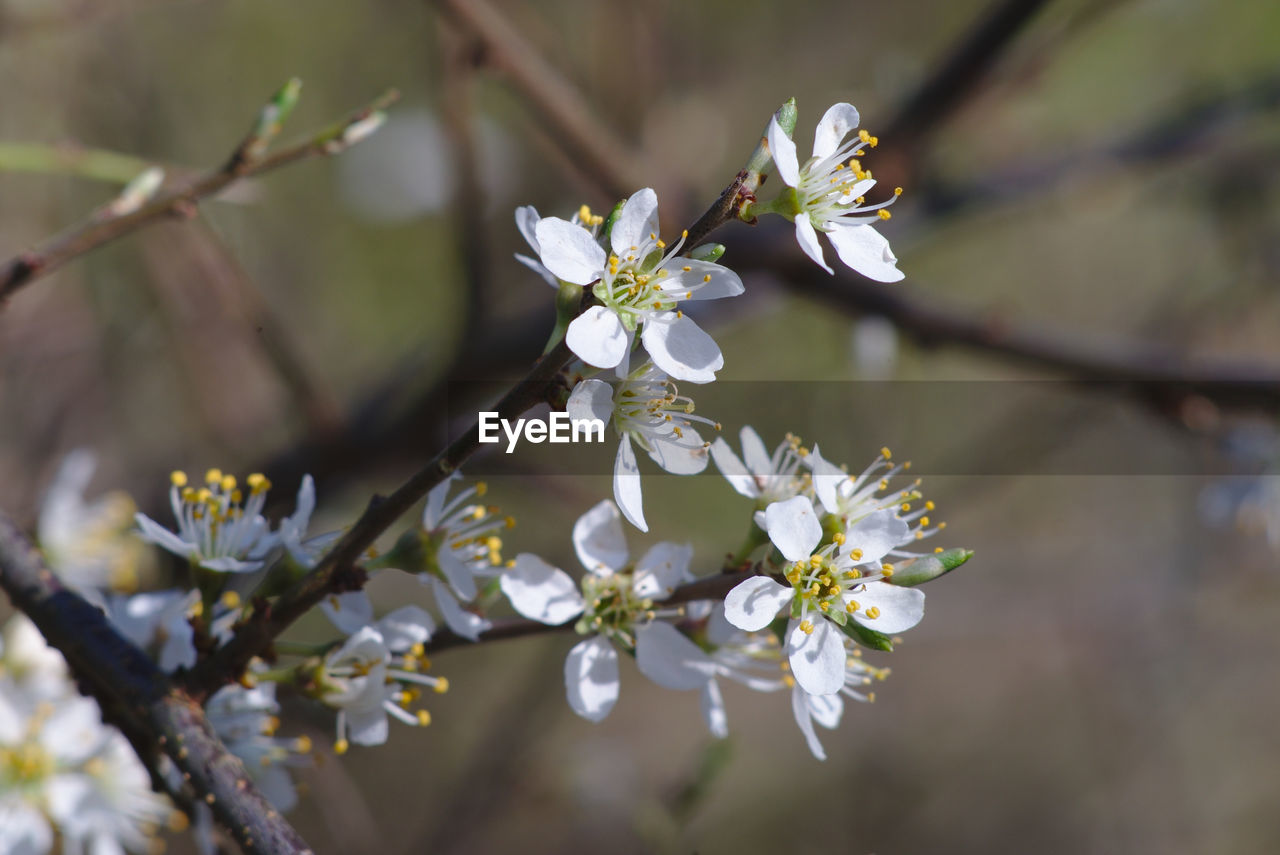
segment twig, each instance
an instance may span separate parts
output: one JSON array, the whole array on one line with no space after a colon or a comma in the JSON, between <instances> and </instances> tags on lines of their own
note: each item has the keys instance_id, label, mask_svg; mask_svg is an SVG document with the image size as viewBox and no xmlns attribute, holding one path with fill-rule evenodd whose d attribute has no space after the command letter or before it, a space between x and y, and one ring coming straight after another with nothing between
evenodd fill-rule
<instances>
[{"instance_id":1,"label":"twig","mask_svg":"<svg viewBox=\"0 0 1280 855\"><path fill-rule=\"evenodd\" d=\"M112 216L97 216L32 250L19 254L0 267L0 304L23 286L50 273L79 256L142 227L172 216L188 216L196 205L240 179L261 174L313 157L332 155L348 147L368 127L365 123L398 98L398 93L392 89L336 124L307 139L257 159L245 160L245 153L253 150L258 138L256 129L237 146L235 152L225 165L184 187L157 197L128 213Z\"/></svg>"},{"instance_id":2,"label":"twig","mask_svg":"<svg viewBox=\"0 0 1280 855\"><path fill-rule=\"evenodd\" d=\"M636 165L639 159L621 139L595 117L586 101L497 10L484 0L437 0L437 5L480 40L484 47L486 63L504 73L557 130L556 137L606 194L615 199L625 198L647 182Z\"/></svg>"},{"instance_id":3,"label":"twig","mask_svg":"<svg viewBox=\"0 0 1280 855\"><path fill-rule=\"evenodd\" d=\"M1221 406L1274 411L1280 408L1280 366L1225 360L1190 360L1178 353L1150 345L1124 341L1099 342L1097 337L1016 323L993 313L959 308L932 297L927 300L913 295L908 286L888 286L846 274L831 276L813 266L791 247L784 250L778 243L791 237L779 229L775 239L725 240L735 258L745 262L745 267L773 272L795 293L816 297L848 313L881 315L923 346L959 346L1049 370L1076 381L1105 383L1148 403L1167 404L1196 394Z\"/></svg>"},{"instance_id":4,"label":"twig","mask_svg":"<svg viewBox=\"0 0 1280 855\"><path fill-rule=\"evenodd\" d=\"M0 513L0 583L15 605L30 617L48 641L61 652L78 680L104 707L131 717L139 727L128 729L136 746L141 729L168 756L247 853L270 855L310 853L309 847L254 786L241 760L226 750L211 728L198 702L175 687L147 656L115 631L101 612L73 592L62 587L35 550L6 517ZM172 791L176 802L186 801L181 786Z\"/></svg>"}]
</instances>

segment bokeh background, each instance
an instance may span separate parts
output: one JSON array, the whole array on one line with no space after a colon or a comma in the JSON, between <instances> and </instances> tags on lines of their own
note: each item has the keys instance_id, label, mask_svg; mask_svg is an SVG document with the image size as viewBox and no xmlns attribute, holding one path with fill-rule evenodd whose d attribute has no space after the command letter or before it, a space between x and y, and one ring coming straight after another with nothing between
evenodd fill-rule
<instances>
[{"instance_id":1,"label":"bokeh background","mask_svg":"<svg viewBox=\"0 0 1280 855\"><path fill-rule=\"evenodd\" d=\"M841 3L305 2L4 0L0 15L0 255L12 256L108 202L139 165L84 157L84 149L109 150L168 167L171 181L224 161L268 95L293 75L306 85L284 139L321 126L394 85L402 95L383 131L339 157L309 161L243 184L186 220L158 224L81 259L13 296L0 314L0 507L34 524L43 490L67 450L88 446L101 460L91 493L122 488L153 509L173 468L268 472L287 501L304 471L316 474L323 526L338 527L422 464L503 379L519 376L546 339L552 292L515 262L514 205L565 216L583 202L600 209L645 183L659 188L667 232L691 221L735 174L774 108L795 95L802 155L824 108L852 100L881 145L863 164L906 192L885 228L908 279L894 287L826 276L802 259L784 223L721 230L749 293L696 314L726 353L721 382L696 396L731 438L750 422L772 443L789 429L859 470L883 444L912 459L948 525L945 542L978 550L968 567L929 586L928 617L883 664L894 668L873 705L850 705L820 764L807 754L785 698L726 688L732 740L717 744L704 733L695 696L658 690L624 664L622 701L603 725L579 721L564 704L560 662L573 640L562 635L448 651L435 660L454 688L432 705L434 724L300 774L309 794L291 818L320 852L760 852L814 846L861 852L1262 852L1280 849L1280 491L1265 476L1276 463L1276 378L1280 378L1280 5L1246 0ZM506 551L534 551L576 573L568 532L576 516L610 493L608 451L544 448L527 459L478 459L495 502L519 519ZM644 483L651 535L630 532L634 555L656 540L690 541L710 572L742 536L751 507L714 474L675 480L650 472ZM1158 381L1182 373L1264 380L1242 396ZM369 589L383 607L424 598L416 580L379 575ZM327 740L332 714L294 704L284 726ZM569 86L548 93L521 71L527 59Z\"/></svg>"}]
</instances>

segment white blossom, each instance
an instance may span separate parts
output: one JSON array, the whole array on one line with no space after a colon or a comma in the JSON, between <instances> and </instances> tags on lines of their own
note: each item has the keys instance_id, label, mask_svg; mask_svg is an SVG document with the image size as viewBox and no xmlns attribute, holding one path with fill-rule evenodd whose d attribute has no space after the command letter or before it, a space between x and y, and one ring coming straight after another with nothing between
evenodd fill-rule
<instances>
[{"instance_id":1,"label":"white blossom","mask_svg":"<svg viewBox=\"0 0 1280 855\"><path fill-rule=\"evenodd\" d=\"M805 458L810 452L801 446L799 438L789 433L770 455L756 430L745 425L740 432L742 455L741 459L721 436L710 445L710 454L720 471L738 493L766 504L787 499L802 493L807 489Z\"/></svg>"},{"instance_id":2,"label":"white blossom","mask_svg":"<svg viewBox=\"0 0 1280 855\"><path fill-rule=\"evenodd\" d=\"M620 687L616 645L647 659L662 659L662 651L648 649L651 644L663 641L655 603L667 598L680 585L693 579L689 571L692 547L668 543L655 544L632 566L618 509L611 501L604 500L589 510L574 524L573 541L580 562L588 571L581 581L581 591L568 574L535 555L523 552L500 578L501 588L517 612L530 619L557 626L578 616L577 632L590 636L571 648L564 667L567 700L575 713L593 722L603 721L616 703Z\"/></svg>"},{"instance_id":3,"label":"white blossom","mask_svg":"<svg viewBox=\"0 0 1280 855\"><path fill-rule=\"evenodd\" d=\"M857 157L864 147L876 147L878 139L863 130L846 143L845 138L860 122L857 110L849 103L838 103L829 108L816 127L812 157L802 165L798 161L796 146L779 124L776 117L771 119L766 135L778 174L791 190L771 206L762 207L763 211L774 210L794 220L797 240L806 254L829 273L834 272L824 259L816 233L824 232L843 263L850 268L876 281L893 282L903 278L887 241L870 225L889 217L888 207L902 191L898 188L887 202L871 205L865 203L865 196L876 184L869 170L864 170Z\"/></svg>"},{"instance_id":4,"label":"white blossom","mask_svg":"<svg viewBox=\"0 0 1280 855\"><path fill-rule=\"evenodd\" d=\"M652 361L673 378L699 383L711 382L723 364L722 354L712 338L677 308L681 301L725 298L743 293L741 278L726 268L713 262L677 257L684 239L669 249L659 236L657 197L653 190L646 187L632 195L622 206L609 233L609 252L584 225L552 217L538 220L532 232L542 265L557 279L584 286L593 285L591 292L599 302L572 321L566 332L566 342L579 359L598 368L617 368L619 376L626 376L633 341L637 332Z\"/></svg>"},{"instance_id":5,"label":"white blossom","mask_svg":"<svg viewBox=\"0 0 1280 855\"><path fill-rule=\"evenodd\" d=\"M843 626L850 620L886 635L912 628L923 616L924 594L920 589L894 586L885 580L881 559L910 536L909 526L891 511L875 511L823 545L823 530L811 501L803 495L772 504L756 515L756 521L789 563L785 586L767 576L754 576L737 585L725 598L726 619L741 630L758 631L770 625L784 608L791 607L786 635L787 657L796 681L809 694L826 695L838 691L844 682L845 651Z\"/></svg>"},{"instance_id":6,"label":"white blossom","mask_svg":"<svg viewBox=\"0 0 1280 855\"><path fill-rule=\"evenodd\" d=\"M147 557L143 547L132 534L131 527L136 509L132 499L124 492L112 492L87 502L84 494L96 466L94 454L80 448L66 456L47 492L41 508L37 529L38 540L48 565L66 585L80 590L99 591L111 589L126 592L137 587L140 568Z\"/></svg>"},{"instance_id":7,"label":"white blossom","mask_svg":"<svg viewBox=\"0 0 1280 855\"><path fill-rule=\"evenodd\" d=\"M592 378L584 380L575 387L565 407L572 419L598 419L613 426L620 439L614 467L614 498L626 519L642 531L648 530L643 512L641 487L634 446L638 446L665 471L675 474L697 474L707 466L708 447L694 425L700 423L719 429L718 423L694 413L695 405L691 398L679 394L677 387L665 373L651 363L646 363L623 380L613 384Z\"/></svg>"}]
</instances>

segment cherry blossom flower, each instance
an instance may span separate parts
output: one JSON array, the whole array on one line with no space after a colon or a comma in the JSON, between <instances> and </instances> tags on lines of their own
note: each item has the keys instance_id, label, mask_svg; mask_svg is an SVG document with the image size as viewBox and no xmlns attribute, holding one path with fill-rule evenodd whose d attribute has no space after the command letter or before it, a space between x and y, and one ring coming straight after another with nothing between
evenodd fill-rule
<instances>
[{"instance_id":1,"label":"cherry blossom flower","mask_svg":"<svg viewBox=\"0 0 1280 855\"><path fill-rule=\"evenodd\" d=\"M662 542L649 549L634 565L630 564L620 514L615 504L605 499L578 518L573 530L573 543L580 562L588 571L578 586L568 574L535 555L523 552L500 578L501 589L517 612L528 618L555 626L577 617L576 631L589 637L575 645L568 654L564 669L568 702L575 713L595 723L603 720L616 704L620 687L616 645L647 659L661 658L661 652L648 651L649 645L664 638L656 603L667 598L679 585L692 580L689 570L692 547Z\"/></svg>"},{"instance_id":2,"label":"cherry blossom flower","mask_svg":"<svg viewBox=\"0 0 1280 855\"><path fill-rule=\"evenodd\" d=\"M861 123L857 110L849 103L837 103L827 110L816 128L812 157L803 165L799 163L795 145L774 116L765 134L779 174L790 190L774 202L756 209L761 212L777 212L794 221L797 240L806 254L829 273L834 272L824 259L817 232L825 233L843 264L873 280L891 282L903 279L888 243L870 224L889 218L888 207L902 191L899 187L885 203L867 205L864 197L876 184L870 172L862 168L857 156L865 147L875 147L879 140L863 129L849 142L844 139Z\"/></svg>"},{"instance_id":3,"label":"cherry blossom flower","mask_svg":"<svg viewBox=\"0 0 1280 855\"><path fill-rule=\"evenodd\" d=\"M739 494L756 500L763 505L784 500L803 493L807 488L805 458L810 452L801 446L799 438L789 433L770 455L756 430L745 425L740 432L742 455L740 459L724 438L718 438L710 445L710 455L723 475Z\"/></svg>"},{"instance_id":4,"label":"cherry blossom flower","mask_svg":"<svg viewBox=\"0 0 1280 855\"><path fill-rule=\"evenodd\" d=\"M681 394L667 375L651 363L646 363L624 380L615 384L592 378L580 382L571 393L566 408L572 419L596 419L612 424L620 438L614 469L614 498L626 519L642 531L648 530L643 513L640 479L633 445L637 445L665 471L675 474L697 474L707 466L708 446L693 425L700 423L719 428L718 422L694 414L693 400Z\"/></svg>"},{"instance_id":5,"label":"cherry blossom flower","mask_svg":"<svg viewBox=\"0 0 1280 855\"><path fill-rule=\"evenodd\" d=\"M650 358L671 377L698 383L712 382L724 361L714 340L677 308L681 300L719 299L743 293L741 278L715 262L677 257L684 239L669 249L659 236L657 197L653 190L645 187L626 200L611 227L608 252L583 225L556 218L540 218L532 231L542 265L557 279L584 286L593 285L592 293L600 304L587 309L568 326L565 342L580 359L598 368L617 368L620 378L628 373L631 348L637 331Z\"/></svg>"},{"instance_id":6,"label":"cherry blossom flower","mask_svg":"<svg viewBox=\"0 0 1280 855\"><path fill-rule=\"evenodd\" d=\"M759 631L770 625L784 608L791 607L786 642L789 665L800 687L812 695L829 695L839 690L844 683L845 648L843 628L849 620L886 635L912 628L923 617L924 593L917 588L898 587L886 582L880 559L910 536L908 526L891 511L877 511L863 518L844 532L839 532L823 547L823 529L810 499L799 496L772 504L756 515L756 521L789 563L785 586L767 576L754 576L737 585L725 598L726 617L734 626L747 631Z\"/></svg>"}]
</instances>

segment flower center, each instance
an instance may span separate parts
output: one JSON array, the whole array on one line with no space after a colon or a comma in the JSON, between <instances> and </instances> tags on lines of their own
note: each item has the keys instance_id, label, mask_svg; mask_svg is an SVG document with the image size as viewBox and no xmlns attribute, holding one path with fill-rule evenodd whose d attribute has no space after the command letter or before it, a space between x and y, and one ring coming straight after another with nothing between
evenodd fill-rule
<instances>
[{"instance_id":1,"label":"flower center","mask_svg":"<svg viewBox=\"0 0 1280 855\"><path fill-rule=\"evenodd\" d=\"M633 590L633 577L630 571L600 576L589 574L583 579L582 584L586 607L577 627L580 634L599 633L630 646L634 645L633 627L638 622L646 622L654 618L652 598L635 597Z\"/></svg>"}]
</instances>

